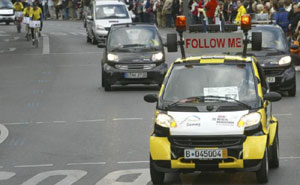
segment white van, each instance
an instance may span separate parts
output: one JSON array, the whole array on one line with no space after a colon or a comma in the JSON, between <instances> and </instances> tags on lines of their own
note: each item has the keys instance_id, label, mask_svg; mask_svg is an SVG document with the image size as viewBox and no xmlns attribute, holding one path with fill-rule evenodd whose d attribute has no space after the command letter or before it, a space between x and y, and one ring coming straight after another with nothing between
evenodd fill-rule
<instances>
[{"instance_id":1,"label":"white van","mask_svg":"<svg viewBox=\"0 0 300 185\"><path fill-rule=\"evenodd\" d=\"M108 33L112 24L132 23L132 19L130 14L126 6L123 2L110 0L111 1L101 0L95 0L90 4L90 8L91 12L89 16L87 16L87 23L86 27L87 35L87 42L91 42L91 43L95 44L98 42L105 42Z\"/></svg>"},{"instance_id":2,"label":"white van","mask_svg":"<svg viewBox=\"0 0 300 185\"><path fill-rule=\"evenodd\" d=\"M5 22L7 26L10 22L14 22L15 20L15 16L13 8L13 5L10 0L0 0L0 22Z\"/></svg>"}]
</instances>

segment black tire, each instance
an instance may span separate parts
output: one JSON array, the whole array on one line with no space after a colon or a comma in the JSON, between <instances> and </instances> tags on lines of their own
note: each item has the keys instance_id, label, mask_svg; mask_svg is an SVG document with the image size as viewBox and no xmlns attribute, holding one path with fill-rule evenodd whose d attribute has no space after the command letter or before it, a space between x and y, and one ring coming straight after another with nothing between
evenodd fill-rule
<instances>
[{"instance_id":1,"label":"black tire","mask_svg":"<svg viewBox=\"0 0 300 185\"><path fill-rule=\"evenodd\" d=\"M269 164L270 168L278 168L279 166L279 141L278 130L277 130L274 140L274 142L272 146L271 145L270 154L270 159Z\"/></svg>"},{"instance_id":2,"label":"black tire","mask_svg":"<svg viewBox=\"0 0 300 185\"><path fill-rule=\"evenodd\" d=\"M290 97L294 97L296 94L296 81L293 83L295 84L293 88L289 90L288 89L288 94Z\"/></svg>"},{"instance_id":3,"label":"black tire","mask_svg":"<svg viewBox=\"0 0 300 185\"><path fill-rule=\"evenodd\" d=\"M163 184L164 180L165 174L164 172L160 172L156 170L153 164L153 162L150 156L150 175L152 183L155 185Z\"/></svg>"},{"instance_id":4,"label":"black tire","mask_svg":"<svg viewBox=\"0 0 300 185\"><path fill-rule=\"evenodd\" d=\"M256 172L256 178L258 183L267 183L268 181L269 164L268 155L268 151L267 146L266 148L260 169L257 171Z\"/></svg>"},{"instance_id":5,"label":"black tire","mask_svg":"<svg viewBox=\"0 0 300 185\"><path fill-rule=\"evenodd\" d=\"M105 82L104 85L104 90L107 91L111 91L111 85L109 83Z\"/></svg>"},{"instance_id":6,"label":"black tire","mask_svg":"<svg viewBox=\"0 0 300 185\"><path fill-rule=\"evenodd\" d=\"M87 34L87 43L90 43L91 41L91 40Z\"/></svg>"},{"instance_id":7,"label":"black tire","mask_svg":"<svg viewBox=\"0 0 300 185\"><path fill-rule=\"evenodd\" d=\"M6 22L6 25L9 25L10 23L11 22Z\"/></svg>"},{"instance_id":8,"label":"black tire","mask_svg":"<svg viewBox=\"0 0 300 185\"><path fill-rule=\"evenodd\" d=\"M105 77L103 69L103 66L101 71L102 73L102 79L101 77L102 82L101 84L103 88L104 87L105 81Z\"/></svg>"},{"instance_id":9,"label":"black tire","mask_svg":"<svg viewBox=\"0 0 300 185\"><path fill-rule=\"evenodd\" d=\"M17 23L17 29L18 33L21 33L21 24L19 23Z\"/></svg>"}]
</instances>

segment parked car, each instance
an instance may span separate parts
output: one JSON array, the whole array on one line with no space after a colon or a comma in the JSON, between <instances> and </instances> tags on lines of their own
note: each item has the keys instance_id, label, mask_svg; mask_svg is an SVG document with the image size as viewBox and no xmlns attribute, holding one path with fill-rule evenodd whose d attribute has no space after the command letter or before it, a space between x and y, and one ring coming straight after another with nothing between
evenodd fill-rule
<instances>
[{"instance_id":1,"label":"parked car","mask_svg":"<svg viewBox=\"0 0 300 185\"><path fill-rule=\"evenodd\" d=\"M12 2L9 0L0 0L0 22L5 22L7 26L8 25L10 24L10 23L15 21L15 16Z\"/></svg>"}]
</instances>

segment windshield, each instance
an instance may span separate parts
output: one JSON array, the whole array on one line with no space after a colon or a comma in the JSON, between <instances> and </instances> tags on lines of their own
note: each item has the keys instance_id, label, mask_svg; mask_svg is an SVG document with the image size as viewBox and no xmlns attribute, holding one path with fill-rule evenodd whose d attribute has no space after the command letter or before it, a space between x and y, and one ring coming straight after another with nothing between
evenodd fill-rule
<instances>
[{"instance_id":1,"label":"windshield","mask_svg":"<svg viewBox=\"0 0 300 185\"><path fill-rule=\"evenodd\" d=\"M13 8L13 6L11 2L7 0L0 0L0 9L5 8Z\"/></svg>"},{"instance_id":2,"label":"windshield","mask_svg":"<svg viewBox=\"0 0 300 185\"><path fill-rule=\"evenodd\" d=\"M111 31L108 43L109 49L111 51L115 50L126 51L129 49L136 49L141 50L139 49L148 50L160 50L162 47L161 41L159 37L158 33L155 27L143 26L138 26L134 27L124 27L118 28L112 31Z\"/></svg>"},{"instance_id":3,"label":"windshield","mask_svg":"<svg viewBox=\"0 0 300 185\"><path fill-rule=\"evenodd\" d=\"M288 50L288 45L283 32L282 32L280 28L268 27L254 27L253 29L249 31L249 33L250 37L252 33L250 32L262 32L262 48L269 49L274 49L274 50L286 52L287 48ZM251 49L251 44L248 44L248 49Z\"/></svg>"},{"instance_id":4,"label":"windshield","mask_svg":"<svg viewBox=\"0 0 300 185\"><path fill-rule=\"evenodd\" d=\"M166 86L163 97L163 100L174 102L187 98L191 97L202 96L214 96L229 97L249 105L252 107L258 107L260 104L258 97L251 64L219 64L197 65L190 67L186 67L185 65L177 66L173 69Z\"/></svg>"},{"instance_id":5,"label":"windshield","mask_svg":"<svg viewBox=\"0 0 300 185\"><path fill-rule=\"evenodd\" d=\"M123 19L129 18L128 11L127 13L126 6L124 5L100 5L96 6L96 11L95 9L96 15L96 19L120 19L125 18Z\"/></svg>"}]
</instances>

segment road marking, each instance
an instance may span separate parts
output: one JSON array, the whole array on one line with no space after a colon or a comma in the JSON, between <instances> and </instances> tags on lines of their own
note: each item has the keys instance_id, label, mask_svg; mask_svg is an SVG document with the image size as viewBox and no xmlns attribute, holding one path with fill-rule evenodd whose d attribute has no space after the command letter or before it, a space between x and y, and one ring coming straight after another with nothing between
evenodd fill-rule
<instances>
[{"instance_id":1,"label":"road marking","mask_svg":"<svg viewBox=\"0 0 300 185\"><path fill-rule=\"evenodd\" d=\"M114 118L111 120L115 121L119 121L132 120L143 120L143 118Z\"/></svg>"},{"instance_id":2,"label":"road marking","mask_svg":"<svg viewBox=\"0 0 300 185\"><path fill-rule=\"evenodd\" d=\"M149 173L150 175L149 169L131 169L129 170L123 170L112 172L106 175L106 176L96 183L96 185L144 185L149 183L151 179ZM132 182L127 182L129 181L124 182L120 181L120 177L127 175L131 175L132 174L139 174L137 178L132 179Z\"/></svg>"},{"instance_id":3,"label":"road marking","mask_svg":"<svg viewBox=\"0 0 300 185\"><path fill-rule=\"evenodd\" d=\"M121 164L131 164L144 163L149 163L149 161L121 161L116 163Z\"/></svg>"},{"instance_id":4,"label":"road marking","mask_svg":"<svg viewBox=\"0 0 300 185\"><path fill-rule=\"evenodd\" d=\"M9 51L12 52L16 50L16 48L9 48Z\"/></svg>"},{"instance_id":5,"label":"road marking","mask_svg":"<svg viewBox=\"0 0 300 185\"><path fill-rule=\"evenodd\" d=\"M29 122L16 122L12 123L3 123L3 125L22 125L29 124Z\"/></svg>"},{"instance_id":6,"label":"road marking","mask_svg":"<svg viewBox=\"0 0 300 185\"><path fill-rule=\"evenodd\" d=\"M71 32L69 33L76 36L79 35L75 32Z\"/></svg>"},{"instance_id":7,"label":"road marking","mask_svg":"<svg viewBox=\"0 0 300 185\"><path fill-rule=\"evenodd\" d=\"M51 121L54 123L66 123L68 121Z\"/></svg>"},{"instance_id":8,"label":"road marking","mask_svg":"<svg viewBox=\"0 0 300 185\"><path fill-rule=\"evenodd\" d=\"M300 159L300 157L287 156L285 157L278 157L281 159Z\"/></svg>"},{"instance_id":9,"label":"road marking","mask_svg":"<svg viewBox=\"0 0 300 185\"><path fill-rule=\"evenodd\" d=\"M105 162L87 162L85 163L67 163L68 166L83 165L104 165L107 163Z\"/></svg>"},{"instance_id":10,"label":"road marking","mask_svg":"<svg viewBox=\"0 0 300 185\"><path fill-rule=\"evenodd\" d=\"M58 36L66 36L68 34L61 32L51 32L50 34Z\"/></svg>"},{"instance_id":11,"label":"road marking","mask_svg":"<svg viewBox=\"0 0 300 185\"><path fill-rule=\"evenodd\" d=\"M75 121L78 123L91 122L102 122L106 120L104 119L97 119L93 120L81 120Z\"/></svg>"},{"instance_id":12,"label":"road marking","mask_svg":"<svg viewBox=\"0 0 300 185\"><path fill-rule=\"evenodd\" d=\"M18 165L13 167L18 168L27 168L42 167L51 167L54 165L52 164L39 164L37 165Z\"/></svg>"},{"instance_id":13,"label":"road marking","mask_svg":"<svg viewBox=\"0 0 300 185\"><path fill-rule=\"evenodd\" d=\"M7 42L11 41L9 39L4 39L3 41Z\"/></svg>"},{"instance_id":14,"label":"road marking","mask_svg":"<svg viewBox=\"0 0 300 185\"><path fill-rule=\"evenodd\" d=\"M46 34L44 37L43 35L43 54L45 55L50 53L50 49L49 38Z\"/></svg>"},{"instance_id":15,"label":"road marking","mask_svg":"<svg viewBox=\"0 0 300 185\"><path fill-rule=\"evenodd\" d=\"M11 178L17 174L13 172L7 172L3 171L1 172L0 173L0 180L2 181L3 180L7 180Z\"/></svg>"},{"instance_id":16,"label":"road marking","mask_svg":"<svg viewBox=\"0 0 300 185\"><path fill-rule=\"evenodd\" d=\"M51 177L56 176L64 176L66 177L55 184L56 185L71 185L76 182L80 180L81 178L87 174L87 172L86 171L78 170L58 170L54 171L49 171L40 173L36 175L30 179L20 185L37 185L41 183L43 181Z\"/></svg>"},{"instance_id":17,"label":"road marking","mask_svg":"<svg viewBox=\"0 0 300 185\"><path fill-rule=\"evenodd\" d=\"M287 113L283 114L274 114L274 116L292 116L292 114L290 113Z\"/></svg>"},{"instance_id":18,"label":"road marking","mask_svg":"<svg viewBox=\"0 0 300 185\"><path fill-rule=\"evenodd\" d=\"M0 135L1 133L0 138L0 144L5 141L6 138L8 137L9 133L8 129L2 124L0 124Z\"/></svg>"},{"instance_id":19,"label":"road marking","mask_svg":"<svg viewBox=\"0 0 300 185\"><path fill-rule=\"evenodd\" d=\"M50 122L36 122L36 124L41 124L48 123Z\"/></svg>"}]
</instances>

